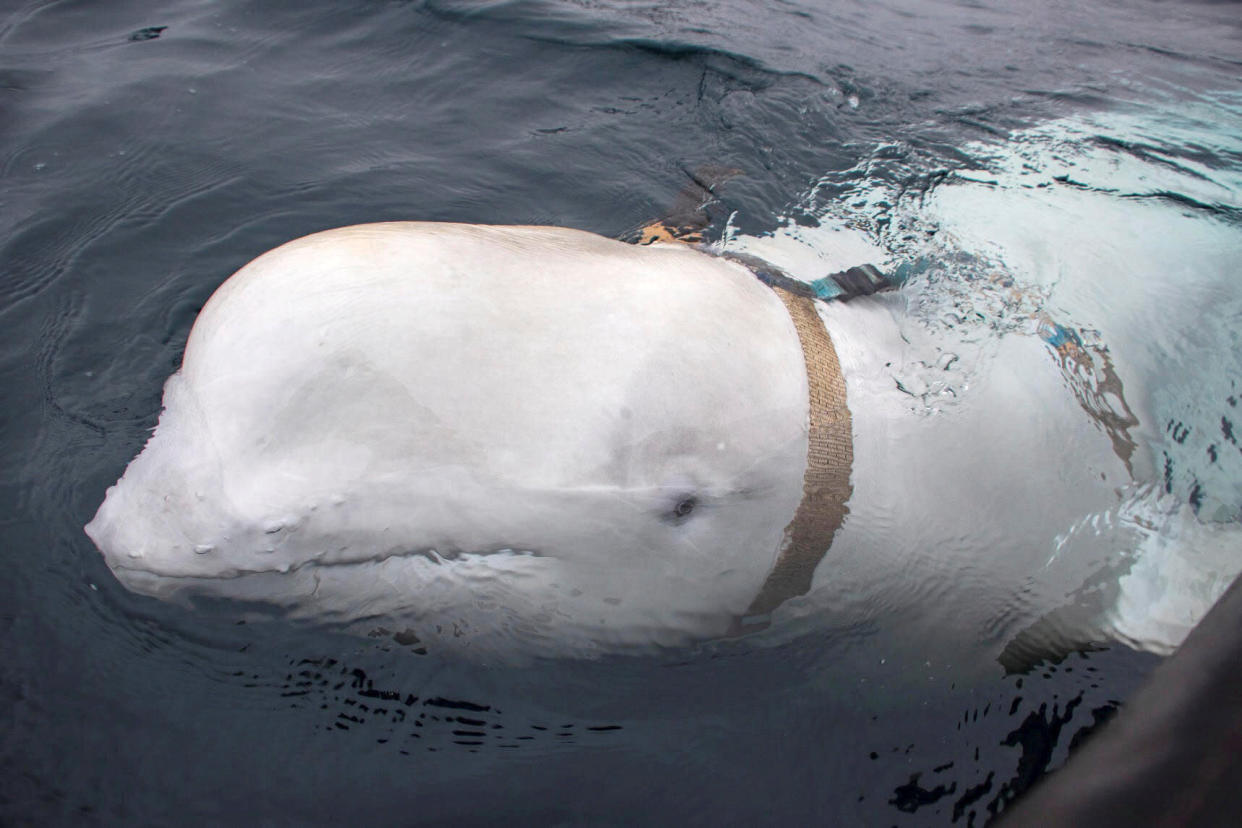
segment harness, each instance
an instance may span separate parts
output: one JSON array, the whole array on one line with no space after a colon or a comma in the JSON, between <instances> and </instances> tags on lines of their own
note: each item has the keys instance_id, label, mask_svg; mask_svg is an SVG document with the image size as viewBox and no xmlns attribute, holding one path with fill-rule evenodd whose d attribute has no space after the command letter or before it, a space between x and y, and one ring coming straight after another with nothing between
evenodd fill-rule
<instances>
[{"instance_id":1,"label":"harness","mask_svg":"<svg viewBox=\"0 0 1242 828\"><path fill-rule=\"evenodd\" d=\"M871 265L858 266L809 282L798 281L769 263L748 254L724 252L721 257L740 264L773 290L785 307L796 330L805 363L809 397L807 466L804 474L802 500L785 530L776 562L746 612L734 618L728 635L737 636L767 628L772 612L789 599L808 593L815 573L849 511L853 457L852 422L847 403L845 382L833 343L815 307L815 301L845 301L898 286L906 274L887 275ZM701 243L702 215L696 224L667 219L646 225L630 236L640 245L662 242Z\"/></svg>"},{"instance_id":2,"label":"harness","mask_svg":"<svg viewBox=\"0 0 1242 828\"><path fill-rule=\"evenodd\" d=\"M802 498L791 522L786 526L779 556L763 585L744 615L735 620L734 629L739 634L768 626L771 612L787 600L809 592L815 569L825 556L848 511L847 503L852 493L850 478L853 464L852 423L847 403L845 383L835 349L811 299L791 292L780 286L772 286L774 291L784 304L796 329L804 358L808 382L809 408L808 451Z\"/></svg>"},{"instance_id":3,"label":"harness","mask_svg":"<svg viewBox=\"0 0 1242 828\"><path fill-rule=\"evenodd\" d=\"M809 592L815 569L824 558L849 509L847 503L853 491L850 481L853 461L852 422L847 403L846 386L836 351L815 306L815 299L845 298L847 291L830 276L809 284L794 279L766 262L750 256L727 253L723 256L744 266L772 289L785 307L796 330L803 356L808 384L808 450L802 498L790 523L786 526L777 560L759 591L744 614L735 618L729 635L741 635L768 627L771 613L785 601ZM873 267L851 269L859 272L851 280L873 293L884 279Z\"/></svg>"}]
</instances>

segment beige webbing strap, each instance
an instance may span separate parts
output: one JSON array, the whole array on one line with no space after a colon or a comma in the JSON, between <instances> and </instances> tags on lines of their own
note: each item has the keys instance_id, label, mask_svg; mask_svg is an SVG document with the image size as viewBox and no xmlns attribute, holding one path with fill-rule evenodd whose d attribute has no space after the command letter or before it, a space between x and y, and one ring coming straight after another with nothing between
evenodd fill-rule
<instances>
[{"instance_id":1,"label":"beige webbing strap","mask_svg":"<svg viewBox=\"0 0 1242 828\"><path fill-rule=\"evenodd\" d=\"M848 510L847 502L852 492L850 480L853 459L851 418L846 399L846 387L836 352L812 299L777 287L772 287L787 309L796 329L805 360L810 401L808 451L802 500L790 524L786 527L781 551L774 567L744 616L738 619L736 631L740 633L767 626L766 615L790 598L808 593L814 571L825 555Z\"/></svg>"},{"instance_id":2,"label":"beige webbing strap","mask_svg":"<svg viewBox=\"0 0 1242 828\"><path fill-rule=\"evenodd\" d=\"M803 295L779 286L773 272L791 286L799 285L776 269L752 257L733 253L724 256L744 266L771 287L784 304L794 324L804 357L809 393L808 453L802 500L786 529L777 561L744 615L735 617L728 635L739 635L767 627L770 613L789 599L809 592L815 570L826 554L848 511L847 503L852 493L851 478L853 455L851 418L846 399L846 386L836 352L810 295ZM657 242L680 242L692 244L701 240L706 217L700 206L696 214L701 220L680 221L673 216L644 226L631 235L639 245ZM702 196L697 190L684 191L687 200ZM703 193L710 196L711 188L700 184Z\"/></svg>"}]
</instances>

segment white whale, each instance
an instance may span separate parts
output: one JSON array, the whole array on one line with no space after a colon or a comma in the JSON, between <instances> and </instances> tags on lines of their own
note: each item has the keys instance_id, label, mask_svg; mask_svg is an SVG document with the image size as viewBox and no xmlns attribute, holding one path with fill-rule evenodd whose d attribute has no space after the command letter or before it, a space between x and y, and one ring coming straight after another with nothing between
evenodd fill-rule
<instances>
[{"instance_id":1,"label":"white whale","mask_svg":"<svg viewBox=\"0 0 1242 828\"><path fill-rule=\"evenodd\" d=\"M203 593L270 601L305 616L418 627L421 619L458 629L498 626L519 637L585 646L670 643L723 633L747 612L768 579L802 498L808 453L808 381L798 334L783 301L742 266L678 245L639 247L568 229L395 223L342 228L299 239L255 259L217 290L193 325L181 370L168 381L158 428L86 528L121 581L134 590L166 598Z\"/></svg>"},{"instance_id":2,"label":"white whale","mask_svg":"<svg viewBox=\"0 0 1242 828\"><path fill-rule=\"evenodd\" d=\"M974 642L994 649L1083 586L1085 560L1102 558L1099 519L1141 534L1118 491L1131 480L1130 458L1088 417L1038 336L1004 337L973 358L902 325L904 297L889 294L846 305L816 303L762 283L747 266L678 243L636 246L569 229L388 222L312 234L258 257L218 289L193 325L181 370L167 381L159 426L85 529L120 580L131 590L174 601L213 595L269 604L292 616L484 652L576 653L681 644L747 630L777 611L794 620L828 610L850 625L903 616L912 647ZM752 243L749 252L780 260L779 235ZM935 401L968 392L972 402L944 415ZM962 381L956 389L936 389L951 365Z\"/></svg>"}]
</instances>

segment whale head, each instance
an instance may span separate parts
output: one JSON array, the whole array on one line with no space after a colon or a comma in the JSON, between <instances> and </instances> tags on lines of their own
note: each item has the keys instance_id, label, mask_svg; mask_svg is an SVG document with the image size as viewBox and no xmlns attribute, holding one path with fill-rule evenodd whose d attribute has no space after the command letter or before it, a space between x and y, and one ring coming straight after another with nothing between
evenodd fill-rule
<instances>
[{"instance_id":1,"label":"whale head","mask_svg":"<svg viewBox=\"0 0 1242 828\"><path fill-rule=\"evenodd\" d=\"M481 636L502 628L504 636L605 646L679 642L722 633L753 605L789 539L787 530L803 499L808 450L808 378L797 330L780 298L741 267L677 245L636 247L571 230L401 223L344 228L300 239L257 258L220 287L194 323L180 371L167 381L159 426L85 528L121 582L134 591L171 600L203 595L268 602L298 617L390 627L471 629Z\"/></svg>"}]
</instances>

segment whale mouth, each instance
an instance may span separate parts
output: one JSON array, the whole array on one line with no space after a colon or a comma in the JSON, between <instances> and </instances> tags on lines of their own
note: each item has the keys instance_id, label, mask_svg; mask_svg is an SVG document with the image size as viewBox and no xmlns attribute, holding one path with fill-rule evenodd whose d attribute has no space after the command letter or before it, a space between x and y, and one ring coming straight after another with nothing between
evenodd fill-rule
<instances>
[{"instance_id":1,"label":"whale mouth","mask_svg":"<svg viewBox=\"0 0 1242 828\"><path fill-rule=\"evenodd\" d=\"M317 558L290 565L256 569L246 569L231 567L204 573L164 572L148 568L109 562L109 567L122 583L145 594L156 594L140 586L156 584L181 584L181 589L190 589L196 584L208 584L214 582L232 582L264 576L279 578L297 578L311 576L318 570L357 568L359 570L393 561L412 561L423 559L434 565L444 565L466 560L505 558L541 558L547 556L536 550L520 547L505 546L468 551L456 549L431 548L376 555L371 557L340 560ZM158 596L167 595L167 590L159 589Z\"/></svg>"},{"instance_id":2,"label":"whale mouth","mask_svg":"<svg viewBox=\"0 0 1242 828\"><path fill-rule=\"evenodd\" d=\"M363 617L400 615L414 609L410 599L425 586L432 586L434 591L472 589L486 582L500 583L530 574L528 559L547 558L533 551L498 548L466 553L422 550L351 560L310 560L288 568L253 569L223 568L217 572L169 573L125 565L112 566L113 574L127 591L195 611L204 610L228 615L240 612L244 618L253 610L258 618L285 616L348 623Z\"/></svg>"}]
</instances>

